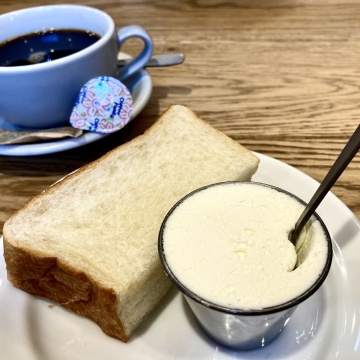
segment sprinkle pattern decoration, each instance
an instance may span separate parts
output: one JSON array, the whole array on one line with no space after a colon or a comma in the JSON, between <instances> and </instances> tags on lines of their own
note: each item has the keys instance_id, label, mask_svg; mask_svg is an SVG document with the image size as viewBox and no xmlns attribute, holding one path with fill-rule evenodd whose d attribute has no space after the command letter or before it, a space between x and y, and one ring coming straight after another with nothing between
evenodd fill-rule
<instances>
[{"instance_id":1,"label":"sprinkle pattern decoration","mask_svg":"<svg viewBox=\"0 0 360 360\"><path fill-rule=\"evenodd\" d=\"M102 76L89 80L81 89L70 117L70 124L76 128L95 132L110 133L117 131L125 126L131 118L133 107L133 100L129 91L124 84L114 78L106 76Z\"/></svg>"}]
</instances>

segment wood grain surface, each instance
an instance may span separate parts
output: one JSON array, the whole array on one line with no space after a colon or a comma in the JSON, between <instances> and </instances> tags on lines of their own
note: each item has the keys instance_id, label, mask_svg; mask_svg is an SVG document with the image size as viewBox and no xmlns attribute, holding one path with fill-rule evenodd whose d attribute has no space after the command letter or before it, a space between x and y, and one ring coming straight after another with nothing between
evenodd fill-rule
<instances>
[{"instance_id":1,"label":"wood grain surface","mask_svg":"<svg viewBox=\"0 0 360 360\"><path fill-rule=\"evenodd\" d=\"M0 156L0 233L5 220L28 199L71 171L99 157L111 149L144 132L169 105L176 104L186 105L211 124L248 148L281 160L299 169L320 182L359 123L360 113L360 2L356 0L343 2L339 0L247 0L208 0L186 1L169 0L105 1L88 0L72 2L93 6L103 10L113 17L118 27L133 24L143 25L150 33L155 45L154 53L181 51L187 56L182 66L149 69L153 82L153 91L150 101L137 119L121 131L95 143L61 153L30 157L12 157ZM358 154L333 188L333 192L360 218L360 154ZM60 0L46 1L25 0L21 2L0 0L0 14L24 7L46 4L64 3ZM139 49L139 43L132 39L121 49L134 56Z\"/></svg>"}]
</instances>

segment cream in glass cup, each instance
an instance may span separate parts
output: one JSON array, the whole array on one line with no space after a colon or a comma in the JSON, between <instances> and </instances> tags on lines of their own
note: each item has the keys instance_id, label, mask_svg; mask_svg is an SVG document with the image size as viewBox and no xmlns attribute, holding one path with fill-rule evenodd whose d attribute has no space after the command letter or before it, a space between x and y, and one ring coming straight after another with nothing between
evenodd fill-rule
<instances>
[{"instance_id":1,"label":"cream in glass cup","mask_svg":"<svg viewBox=\"0 0 360 360\"><path fill-rule=\"evenodd\" d=\"M64 5L51 5L28 8L0 15L0 44L18 37L40 31L54 30L79 30L96 34L101 38L93 44L75 53L53 61L21 66L0 66L0 118L12 124L30 128L42 128L59 126L67 123L81 87L89 80L98 76L108 76L119 77L122 81L143 68L152 55L153 45L151 38L144 28L136 25L130 25L116 30L114 22L110 16L101 10L87 6L66 4ZM143 49L139 55L119 73L117 66L117 57L123 43L128 39L133 37L140 38L144 44Z\"/></svg>"},{"instance_id":2,"label":"cream in glass cup","mask_svg":"<svg viewBox=\"0 0 360 360\"><path fill-rule=\"evenodd\" d=\"M304 203L292 194L278 188L264 184L256 183L227 182L207 186L191 193L178 202L169 212L165 218L159 234L159 255L166 273L184 295L203 330L212 338L221 344L236 349L249 350L265 346L281 333L298 305L318 290L328 274L331 265L332 255L331 239L325 225L316 213L311 219L311 223L302 234L304 242L297 255L293 246L288 240L288 235L304 208Z\"/></svg>"}]
</instances>

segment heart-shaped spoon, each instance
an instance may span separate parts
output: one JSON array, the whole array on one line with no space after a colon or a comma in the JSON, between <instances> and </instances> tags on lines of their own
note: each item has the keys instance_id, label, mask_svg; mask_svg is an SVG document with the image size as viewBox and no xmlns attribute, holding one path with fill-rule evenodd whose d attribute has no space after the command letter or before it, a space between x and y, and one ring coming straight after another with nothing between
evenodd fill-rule
<instances>
[{"instance_id":1,"label":"heart-shaped spoon","mask_svg":"<svg viewBox=\"0 0 360 360\"><path fill-rule=\"evenodd\" d=\"M360 124L355 131L324 179L315 193L305 208L294 228L289 235L289 239L294 245L297 251L298 251L301 246L298 242L299 236L303 228L325 196L334 184L358 151L360 147Z\"/></svg>"}]
</instances>

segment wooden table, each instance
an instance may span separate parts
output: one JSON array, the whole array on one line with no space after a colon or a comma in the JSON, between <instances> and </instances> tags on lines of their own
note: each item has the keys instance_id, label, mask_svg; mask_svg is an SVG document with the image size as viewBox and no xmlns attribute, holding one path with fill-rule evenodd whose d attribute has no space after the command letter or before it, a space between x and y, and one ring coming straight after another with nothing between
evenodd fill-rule
<instances>
[{"instance_id":1,"label":"wooden table","mask_svg":"<svg viewBox=\"0 0 360 360\"><path fill-rule=\"evenodd\" d=\"M359 123L360 111L360 2L356 0L341 1L337 0L225 0L179 1L175 0L103 1L88 0L74 2L100 8L112 15L118 27L135 23L142 25L150 32L155 44L155 53L179 51L186 55L186 61L180 67L149 69L153 82L153 91L150 101L138 118L121 131L102 140L83 147L60 153L30 157L12 157L0 156L0 230L4 221L27 200L66 174L99 157L106 152L144 132L169 105L176 104L186 105L211 124L251 150L271 156L294 166L320 182ZM360 219L360 154L353 161L334 187L333 191ZM26 0L20 3L9 0L0 0L0 13L41 4L63 3L63 0L47 1ZM135 55L139 45L137 41L131 41L122 50Z\"/></svg>"}]
</instances>

